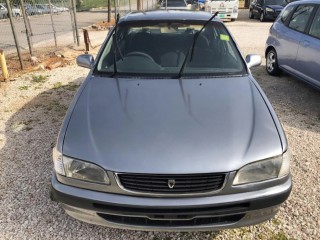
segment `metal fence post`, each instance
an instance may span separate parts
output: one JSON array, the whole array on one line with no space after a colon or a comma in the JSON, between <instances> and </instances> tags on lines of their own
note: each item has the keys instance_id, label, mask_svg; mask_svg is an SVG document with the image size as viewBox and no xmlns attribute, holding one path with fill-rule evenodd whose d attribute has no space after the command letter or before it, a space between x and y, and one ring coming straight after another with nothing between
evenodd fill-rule
<instances>
[{"instance_id":1,"label":"metal fence post","mask_svg":"<svg viewBox=\"0 0 320 240\"><path fill-rule=\"evenodd\" d=\"M57 39L56 32L54 24L53 17L51 2L52 1L48 0L49 6L50 15L52 28L53 30L54 39L55 43L55 47L57 48Z\"/></svg>"},{"instance_id":2,"label":"metal fence post","mask_svg":"<svg viewBox=\"0 0 320 240\"><path fill-rule=\"evenodd\" d=\"M12 12L12 11L9 0L6 0L6 4L8 9L8 13L10 21L12 31L14 38L17 51L20 63L21 69L24 69L24 66L21 53L20 48L19 41L17 37L13 21Z\"/></svg>"},{"instance_id":3,"label":"metal fence post","mask_svg":"<svg viewBox=\"0 0 320 240\"><path fill-rule=\"evenodd\" d=\"M107 4L108 8L108 21L110 24L111 20L111 0L108 0Z\"/></svg>"},{"instance_id":4,"label":"metal fence post","mask_svg":"<svg viewBox=\"0 0 320 240\"><path fill-rule=\"evenodd\" d=\"M30 55L33 56L33 50L32 37L31 26L28 17L26 13L24 4L24 0L20 0L20 2L22 13L23 18L26 31L27 40L29 49Z\"/></svg>"},{"instance_id":5,"label":"metal fence post","mask_svg":"<svg viewBox=\"0 0 320 240\"><path fill-rule=\"evenodd\" d=\"M75 31L76 33L77 44L79 47L80 43L79 34L77 23L76 7L75 0L71 0L72 4L72 8L74 20Z\"/></svg>"},{"instance_id":6,"label":"metal fence post","mask_svg":"<svg viewBox=\"0 0 320 240\"><path fill-rule=\"evenodd\" d=\"M117 18L117 0L114 0L114 6L115 18L115 22Z\"/></svg>"},{"instance_id":7,"label":"metal fence post","mask_svg":"<svg viewBox=\"0 0 320 240\"><path fill-rule=\"evenodd\" d=\"M69 12L70 12L71 26L73 34L73 39L75 44L77 43L76 36L75 26L74 22L74 18L72 9L70 9ZM69 2L71 4L68 6L72 8L72 4L71 2L72 0Z\"/></svg>"}]
</instances>

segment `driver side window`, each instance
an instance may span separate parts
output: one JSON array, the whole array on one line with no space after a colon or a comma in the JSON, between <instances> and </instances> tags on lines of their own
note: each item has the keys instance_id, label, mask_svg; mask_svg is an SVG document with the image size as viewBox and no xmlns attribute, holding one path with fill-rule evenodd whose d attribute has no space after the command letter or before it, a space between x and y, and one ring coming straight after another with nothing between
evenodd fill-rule
<instances>
[{"instance_id":1,"label":"driver side window","mask_svg":"<svg viewBox=\"0 0 320 240\"><path fill-rule=\"evenodd\" d=\"M289 23L289 27L295 30L302 32L304 32L309 19L312 12L314 8L314 6L310 5L300 5L295 11L293 14L291 19Z\"/></svg>"}]
</instances>

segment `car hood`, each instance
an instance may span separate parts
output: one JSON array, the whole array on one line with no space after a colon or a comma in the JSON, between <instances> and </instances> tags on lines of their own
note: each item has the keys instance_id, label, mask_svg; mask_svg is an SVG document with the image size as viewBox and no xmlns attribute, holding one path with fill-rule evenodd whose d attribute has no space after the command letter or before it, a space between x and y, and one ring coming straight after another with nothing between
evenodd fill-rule
<instances>
[{"instance_id":1,"label":"car hood","mask_svg":"<svg viewBox=\"0 0 320 240\"><path fill-rule=\"evenodd\" d=\"M225 172L236 170L250 162L282 154L281 142L273 120L263 98L250 77L199 79L121 79L93 77L88 81L75 106L66 131L63 146L63 155L92 162L99 165L108 170L119 172L146 173L192 173Z\"/></svg>"},{"instance_id":2,"label":"car hood","mask_svg":"<svg viewBox=\"0 0 320 240\"><path fill-rule=\"evenodd\" d=\"M270 8L271 8L275 10L282 10L284 7L280 5L266 5L266 9L267 7Z\"/></svg>"}]
</instances>

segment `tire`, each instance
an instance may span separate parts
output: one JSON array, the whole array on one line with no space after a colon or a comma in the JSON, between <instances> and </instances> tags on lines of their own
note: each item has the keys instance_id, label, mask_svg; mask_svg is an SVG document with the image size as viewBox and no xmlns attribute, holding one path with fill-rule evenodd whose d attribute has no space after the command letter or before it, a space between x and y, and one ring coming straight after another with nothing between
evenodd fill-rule
<instances>
[{"instance_id":1,"label":"tire","mask_svg":"<svg viewBox=\"0 0 320 240\"><path fill-rule=\"evenodd\" d=\"M269 75L275 76L279 76L281 72L281 71L278 64L277 54L275 50L275 49L271 48L267 53L266 58L266 69Z\"/></svg>"},{"instance_id":2,"label":"tire","mask_svg":"<svg viewBox=\"0 0 320 240\"><path fill-rule=\"evenodd\" d=\"M259 16L260 22L264 22L265 20L265 16L263 10L260 14L260 18Z\"/></svg>"},{"instance_id":3,"label":"tire","mask_svg":"<svg viewBox=\"0 0 320 240\"><path fill-rule=\"evenodd\" d=\"M235 22L237 20L235 18L231 18L231 22Z\"/></svg>"},{"instance_id":4,"label":"tire","mask_svg":"<svg viewBox=\"0 0 320 240\"><path fill-rule=\"evenodd\" d=\"M251 10L249 10L249 19L254 19L253 11Z\"/></svg>"}]
</instances>

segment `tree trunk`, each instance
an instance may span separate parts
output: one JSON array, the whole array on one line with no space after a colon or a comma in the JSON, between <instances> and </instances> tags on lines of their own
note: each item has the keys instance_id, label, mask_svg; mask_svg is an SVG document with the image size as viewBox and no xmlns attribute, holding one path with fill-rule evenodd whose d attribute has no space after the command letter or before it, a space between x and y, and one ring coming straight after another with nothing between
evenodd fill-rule
<instances>
[{"instance_id":1,"label":"tree trunk","mask_svg":"<svg viewBox=\"0 0 320 240\"><path fill-rule=\"evenodd\" d=\"M138 12L140 10L142 10L142 0L137 0L137 8Z\"/></svg>"}]
</instances>

